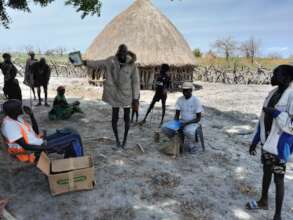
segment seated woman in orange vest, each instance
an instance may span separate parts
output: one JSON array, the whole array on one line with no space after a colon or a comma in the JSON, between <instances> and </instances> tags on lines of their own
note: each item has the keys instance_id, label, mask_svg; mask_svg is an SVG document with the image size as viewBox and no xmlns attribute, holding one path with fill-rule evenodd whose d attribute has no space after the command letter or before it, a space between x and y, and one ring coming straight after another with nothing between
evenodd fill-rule
<instances>
[{"instance_id":1,"label":"seated woman in orange vest","mask_svg":"<svg viewBox=\"0 0 293 220\"><path fill-rule=\"evenodd\" d=\"M81 139L79 134L75 131L71 129L67 129L57 130L54 134L47 137L39 131L38 125L31 109L25 105L23 108L21 102L17 100L7 100L3 105L3 109L5 117L2 123L1 130L3 136L8 146L8 152L14 156L21 161L25 162L34 163L39 156L42 151L45 151L47 153L55 153L64 154L64 158L72 157L83 156L83 149ZM24 113L30 117L31 124L28 123L24 118ZM30 151L34 153L26 152Z\"/></svg>"}]
</instances>

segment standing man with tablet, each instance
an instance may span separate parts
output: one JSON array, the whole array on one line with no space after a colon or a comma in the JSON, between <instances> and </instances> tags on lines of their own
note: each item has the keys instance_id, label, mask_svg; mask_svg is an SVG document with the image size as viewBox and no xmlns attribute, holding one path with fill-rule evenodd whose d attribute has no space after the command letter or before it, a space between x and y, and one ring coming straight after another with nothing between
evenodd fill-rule
<instances>
[{"instance_id":1,"label":"standing man with tablet","mask_svg":"<svg viewBox=\"0 0 293 220\"><path fill-rule=\"evenodd\" d=\"M139 74L138 69L135 63L136 59L136 55L128 50L127 45L121 44L118 49L116 55L110 57L104 60L98 60L94 61L88 60L84 60L83 63L87 67L95 69L103 69L105 72L105 77L103 97L102 99L107 103L112 106L112 127L116 141L116 149L120 148L124 149L126 145L127 141L128 132L130 127L130 108L133 104L138 106L138 102L140 91L140 85ZM119 111L120 107L124 109L124 116L125 128L124 137L122 143L121 143L119 138L117 125L119 118Z\"/></svg>"}]
</instances>

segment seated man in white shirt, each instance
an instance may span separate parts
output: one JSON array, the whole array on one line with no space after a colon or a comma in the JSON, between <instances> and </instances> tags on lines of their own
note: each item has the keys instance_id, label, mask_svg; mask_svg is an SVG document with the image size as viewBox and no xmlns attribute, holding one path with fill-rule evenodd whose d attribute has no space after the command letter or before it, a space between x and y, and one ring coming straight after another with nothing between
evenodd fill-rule
<instances>
[{"instance_id":1,"label":"seated man in white shirt","mask_svg":"<svg viewBox=\"0 0 293 220\"><path fill-rule=\"evenodd\" d=\"M83 149L81 139L78 133L72 130L67 129L59 130L55 133L47 137L39 131L38 125L35 119L34 115L32 111L29 107L25 106L22 107L22 103L18 100L12 100L14 99L6 101L3 105L3 109L5 116L2 123L1 128L1 132L8 146L8 152L22 162L35 163L39 156L42 151L45 151L47 153L55 153L64 154L64 158L80 156L83 156ZM27 122L24 118L24 113L30 117L31 124Z\"/></svg>"},{"instance_id":2,"label":"seated man in white shirt","mask_svg":"<svg viewBox=\"0 0 293 220\"><path fill-rule=\"evenodd\" d=\"M182 87L183 92L183 96L179 97L176 103L176 109L175 120L180 120L181 122L182 140L187 146L186 145L187 149L190 153L195 153L197 149L196 150L195 140L196 142L195 136L198 125L201 119L201 115L203 111L203 109L202 105L197 97L192 95L193 88L193 84L190 82L185 82Z\"/></svg>"}]
</instances>

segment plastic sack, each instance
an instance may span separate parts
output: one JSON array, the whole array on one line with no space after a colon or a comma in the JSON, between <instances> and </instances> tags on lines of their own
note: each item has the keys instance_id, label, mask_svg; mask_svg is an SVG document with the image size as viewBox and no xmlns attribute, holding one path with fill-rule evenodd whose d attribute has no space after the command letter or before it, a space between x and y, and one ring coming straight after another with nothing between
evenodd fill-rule
<instances>
[{"instance_id":1,"label":"plastic sack","mask_svg":"<svg viewBox=\"0 0 293 220\"><path fill-rule=\"evenodd\" d=\"M166 135L167 137L171 138L175 136L180 128L182 127L182 122L178 120L173 120L168 122L167 122L162 125L161 129L162 133Z\"/></svg>"}]
</instances>

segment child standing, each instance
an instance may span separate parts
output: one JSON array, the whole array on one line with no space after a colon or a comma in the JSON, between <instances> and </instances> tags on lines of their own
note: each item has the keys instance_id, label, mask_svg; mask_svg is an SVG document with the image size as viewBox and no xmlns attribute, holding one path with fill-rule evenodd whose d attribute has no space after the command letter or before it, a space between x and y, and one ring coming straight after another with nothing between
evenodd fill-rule
<instances>
[{"instance_id":1,"label":"child standing","mask_svg":"<svg viewBox=\"0 0 293 220\"><path fill-rule=\"evenodd\" d=\"M144 118L141 122L141 124L144 124L150 112L151 112L155 105L155 103L160 101L161 99L162 107L162 116L160 124L160 127L163 123L165 114L166 106L167 94L168 90L170 87L170 77L168 74L170 68L168 64L162 64L160 68L160 74L156 81L156 83L155 94L151 103Z\"/></svg>"}]
</instances>

